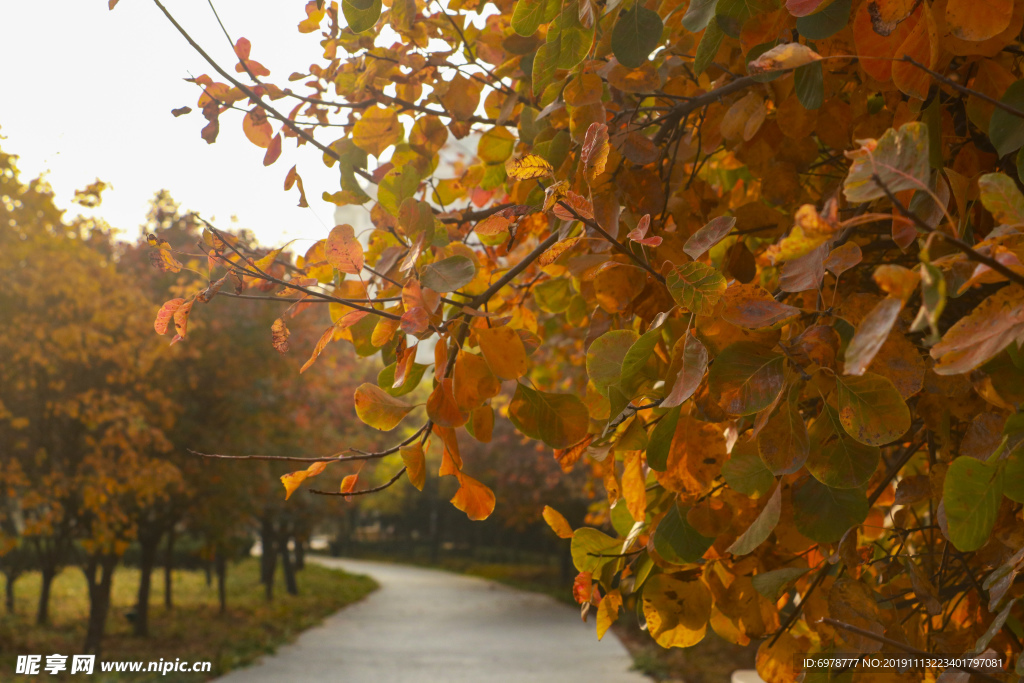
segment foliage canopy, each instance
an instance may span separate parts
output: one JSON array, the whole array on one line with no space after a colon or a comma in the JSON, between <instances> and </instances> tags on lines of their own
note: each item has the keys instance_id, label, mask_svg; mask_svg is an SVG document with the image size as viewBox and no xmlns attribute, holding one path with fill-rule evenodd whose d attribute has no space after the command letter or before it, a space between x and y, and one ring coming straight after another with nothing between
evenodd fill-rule
<instances>
[{"instance_id":1,"label":"foliage canopy","mask_svg":"<svg viewBox=\"0 0 1024 683\"><path fill-rule=\"evenodd\" d=\"M544 511L555 532L571 540L578 601L596 608L599 636L631 604L662 646L690 646L711 630L736 643L762 639L757 668L772 683L796 679L793 654L812 651L997 652L1021 669L1020 587L1014 579L1024 567L1024 420L1017 411L1024 396L1024 196L1020 191L1024 119L1020 56L1024 1L910 0L608 0L450 0L307 2L297 30L322 38L309 66L276 81L244 37L232 43L238 61L195 79L208 143L229 120L275 164L288 140L338 169L340 187L316 189L336 205L366 205L373 228L338 225L293 262L279 250L262 253L208 225L202 243L213 284L163 306L156 325L186 337L188 317L222 287L271 291L292 303L271 329L275 349L288 351L287 319L328 306L331 319L303 371L334 341L383 366L377 381L357 388L354 409L361 420L382 431L406 430L379 449L310 457L307 469L285 479L289 491L332 464L371 459L394 463L394 478L422 486L424 448L431 439L443 444L442 475L460 482L452 503L473 519L489 516L496 500L460 455L460 440L488 441L498 417L551 448L563 469L586 468L608 495L594 526L572 529L554 509ZM284 180L304 205L306 191L296 164ZM155 240L159 263L175 269L176 256ZM337 496L370 492L348 476Z\"/></svg>"}]
</instances>

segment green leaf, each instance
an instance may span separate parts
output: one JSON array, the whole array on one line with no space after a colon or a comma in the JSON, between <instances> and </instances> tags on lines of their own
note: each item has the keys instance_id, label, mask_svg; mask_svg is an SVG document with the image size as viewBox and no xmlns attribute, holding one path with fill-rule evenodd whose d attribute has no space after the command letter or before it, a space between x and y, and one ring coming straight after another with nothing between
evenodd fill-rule
<instances>
[{"instance_id":1,"label":"green leaf","mask_svg":"<svg viewBox=\"0 0 1024 683\"><path fill-rule=\"evenodd\" d=\"M571 555L575 566L579 572L597 572L604 565L617 558L600 556L604 555L619 554L622 542L603 533L596 529L586 527L582 527L574 531L571 543Z\"/></svg>"},{"instance_id":2,"label":"green leaf","mask_svg":"<svg viewBox=\"0 0 1024 683\"><path fill-rule=\"evenodd\" d=\"M990 173L981 176L978 180L979 194L983 205L993 216L998 224L1004 224L1017 225L1024 224L1024 198L1013 180L1005 174L999 173Z\"/></svg>"},{"instance_id":3,"label":"green leaf","mask_svg":"<svg viewBox=\"0 0 1024 683\"><path fill-rule=\"evenodd\" d=\"M397 398L392 396L377 386L369 383L364 383L357 388L354 396L355 408L358 418L369 426L382 431L389 431L398 425L401 420L415 407Z\"/></svg>"},{"instance_id":4,"label":"green leaf","mask_svg":"<svg viewBox=\"0 0 1024 683\"><path fill-rule=\"evenodd\" d=\"M992 143L1001 157L1016 151L1024 145L1024 119L999 108L994 108L989 123L989 136ZM1018 110L1024 111L1024 78L1012 83L1000 99L1000 101Z\"/></svg>"},{"instance_id":5,"label":"green leaf","mask_svg":"<svg viewBox=\"0 0 1024 683\"><path fill-rule=\"evenodd\" d=\"M553 59L556 69L571 69L580 64L589 52L593 43L595 32L594 28L587 29L579 21L578 3L572 2L562 10L561 14L555 19L549 27L545 44L548 48L548 58Z\"/></svg>"},{"instance_id":6,"label":"green leaf","mask_svg":"<svg viewBox=\"0 0 1024 683\"><path fill-rule=\"evenodd\" d=\"M869 372L861 376L836 375L838 411L841 424L854 439L869 446L883 446L905 435L911 424L910 412L902 397L889 379Z\"/></svg>"},{"instance_id":7,"label":"green leaf","mask_svg":"<svg viewBox=\"0 0 1024 683\"><path fill-rule=\"evenodd\" d=\"M619 63L629 68L638 68L645 62L650 54L661 42L663 27L662 20L656 12L645 8L638 1L633 8L622 13L619 17L612 32L611 45L614 54Z\"/></svg>"},{"instance_id":8,"label":"green leaf","mask_svg":"<svg viewBox=\"0 0 1024 683\"><path fill-rule=\"evenodd\" d=\"M749 415L769 407L783 388L784 380L784 357L771 349L752 342L736 342L723 350L715 359L709 372L709 388L713 395L721 395L721 404L728 413L735 415Z\"/></svg>"},{"instance_id":9,"label":"green leaf","mask_svg":"<svg viewBox=\"0 0 1024 683\"><path fill-rule=\"evenodd\" d=\"M866 518L869 510L868 500L862 489L836 489L828 487L812 477L805 477L794 485L792 495L795 523L799 532L808 538L819 543L834 543L840 540L848 529L863 522Z\"/></svg>"},{"instance_id":10,"label":"green leaf","mask_svg":"<svg viewBox=\"0 0 1024 683\"><path fill-rule=\"evenodd\" d=\"M378 201L384 209L388 211L391 215L397 217L400 212L400 208L403 202L414 195L419 186L421 178L412 166L404 166L391 169L380 182L378 188Z\"/></svg>"},{"instance_id":11,"label":"green leaf","mask_svg":"<svg viewBox=\"0 0 1024 683\"><path fill-rule=\"evenodd\" d=\"M667 460L682 408L678 406L668 411L656 424L649 437L647 452L647 463L650 468L657 471L665 471L667 464Z\"/></svg>"},{"instance_id":12,"label":"green leaf","mask_svg":"<svg viewBox=\"0 0 1024 683\"><path fill-rule=\"evenodd\" d=\"M1014 449L1008 457L1005 465L1004 488L1004 494L1013 501L1020 503L1024 503L1024 444Z\"/></svg>"},{"instance_id":13,"label":"green leaf","mask_svg":"<svg viewBox=\"0 0 1024 683\"><path fill-rule=\"evenodd\" d=\"M667 278L667 286L673 298L681 307L698 315L712 315L715 306L728 286L723 275L713 267L697 261L693 261L674 268Z\"/></svg>"},{"instance_id":14,"label":"green leaf","mask_svg":"<svg viewBox=\"0 0 1024 683\"><path fill-rule=\"evenodd\" d=\"M444 293L455 291L468 284L474 279L476 268L472 260L465 256L457 255L449 257L428 265L424 268L421 278L421 285L437 292Z\"/></svg>"},{"instance_id":15,"label":"green leaf","mask_svg":"<svg viewBox=\"0 0 1024 683\"><path fill-rule=\"evenodd\" d=\"M374 27L380 17L382 6L382 0L374 0L367 2L360 0L343 0L342 5L343 14L351 30L356 33L364 32Z\"/></svg>"},{"instance_id":16,"label":"green leaf","mask_svg":"<svg viewBox=\"0 0 1024 683\"><path fill-rule=\"evenodd\" d=\"M715 542L713 538L706 537L698 533L686 519L689 508L681 508L677 505L673 504L659 523L654 535L654 546L659 555L667 561L677 564L690 564L698 561L711 546Z\"/></svg>"},{"instance_id":17,"label":"green leaf","mask_svg":"<svg viewBox=\"0 0 1024 683\"><path fill-rule=\"evenodd\" d=\"M809 569L805 567L788 567L757 574L751 578L754 587L761 595L775 602L780 597L785 586L795 581L807 573Z\"/></svg>"},{"instance_id":18,"label":"green leaf","mask_svg":"<svg viewBox=\"0 0 1024 683\"><path fill-rule=\"evenodd\" d=\"M815 110L820 108L824 102L823 71L820 60L796 68L794 74L795 90L799 101L806 110Z\"/></svg>"},{"instance_id":19,"label":"green leaf","mask_svg":"<svg viewBox=\"0 0 1024 683\"><path fill-rule=\"evenodd\" d=\"M853 152L847 152L847 156L854 160L844 184L844 194L851 203L862 203L885 197L885 192L872 177L877 174L882 183L893 193L908 189L921 189L928 186L930 175L929 138L926 124L919 122L909 122L900 127L899 131L889 128L878 141L873 151L863 147Z\"/></svg>"},{"instance_id":20,"label":"green leaf","mask_svg":"<svg viewBox=\"0 0 1024 683\"><path fill-rule=\"evenodd\" d=\"M429 366L417 363L413 363L403 384L397 388L393 388L397 366L397 363L393 363L382 368L377 377L377 384L386 392L392 396L397 397L403 396L410 393L418 387L425 372Z\"/></svg>"},{"instance_id":21,"label":"green leaf","mask_svg":"<svg viewBox=\"0 0 1024 683\"><path fill-rule=\"evenodd\" d=\"M653 355L656 346L662 335L662 328L656 328L648 331L635 341L626 353L622 364L620 384L626 393L630 394L642 380L641 374Z\"/></svg>"},{"instance_id":22,"label":"green leaf","mask_svg":"<svg viewBox=\"0 0 1024 683\"><path fill-rule=\"evenodd\" d=\"M804 37L810 40L822 40L830 37L846 27L850 20L852 1L848 0L835 0L825 8L813 14L797 18L796 23L797 31Z\"/></svg>"},{"instance_id":23,"label":"green leaf","mask_svg":"<svg viewBox=\"0 0 1024 683\"><path fill-rule=\"evenodd\" d=\"M715 11L716 22L725 34L738 39L743 25L754 16L763 12L767 12L775 9L774 3L770 0L718 0Z\"/></svg>"},{"instance_id":24,"label":"green leaf","mask_svg":"<svg viewBox=\"0 0 1024 683\"><path fill-rule=\"evenodd\" d=\"M609 386L617 384L622 376L624 360L630 348L638 340L639 335L631 330L613 330L604 334L593 342L587 352L586 359L586 364L588 375L600 392L604 393Z\"/></svg>"},{"instance_id":25,"label":"green leaf","mask_svg":"<svg viewBox=\"0 0 1024 683\"><path fill-rule=\"evenodd\" d=\"M775 481L775 477L758 455L750 454L737 454L735 447L733 453L729 460L725 462L722 468L722 474L727 485L734 490L747 496L764 495L771 487Z\"/></svg>"},{"instance_id":26,"label":"green leaf","mask_svg":"<svg viewBox=\"0 0 1024 683\"><path fill-rule=\"evenodd\" d=\"M574 293L570 280L566 278L557 278L555 279L547 280L537 285L533 288L534 301L544 310L551 313L562 313L568 309L572 301Z\"/></svg>"},{"instance_id":27,"label":"green leaf","mask_svg":"<svg viewBox=\"0 0 1024 683\"><path fill-rule=\"evenodd\" d=\"M720 45L725 34L719 26L717 21L710 21L705 29L697 48L693 66L695 76L699 76L711 63L718 51Z\"/></svg>"},{"instance_id":28,"label":"green leaf","mask_svg":"<svg viewBox=\"0 0 1024 683\"><path fill-rule=\"evenodd\" d=\"M693 0L689 5L682 19L682 23L684 28L691 33L697 33L706 28L714 15L718 0Z\"/></svg>"},{"instance_id":29,"label":"green leaf","mask_svg":"<svg viewBox=\"0 0 1024 683\"><path fill-rule=\"evenodd\" d=\"M881 453L879 448L862 444L846 435L835 409L826 403L819 420L826 420L831 423L830 432L837 437L829 441L825 445L815 444L806 462L807 469L817 480L829 487L843 489L860 487L868 481L880 462Z\"/></svg>"},{"instance_id":30,"label":"green leaf","mask_svg":"<svg viewBox=\"0 0 1024 683\"><path fill-rule=\"evenodd\" d=\"M581 441L586 435L589 424L589 414L586 407L575 395L551 393L533 390L522 384L518 384L509 409L509 418L520 432L531 438L538 439L553 448L566 448Z\"/></svg>"},{"instance_id":31,"label":"green leaf","mask_svg":"<svg viewBox=\"0 0 1024 683\"><path fill-rule=\"evenodd\" d=\"M958 550L965 552L977 550L986 543L993 528L1003 493L1004 477L999 465L992 465L967 456L960 456L952 462L944 480L943 499L950 540Z\"/></svg>"},{"instance_id":32,"label":"green leaf","mask_svg":"<svg viewBox=\"0 0 1024 683\"><path fill-rule=\"evenodd\" d=\"M781 513L781 494L782 486L779 484L757 517L747 530L726 550L737 556L749 554L765 541L778 523Z\"/></svg>"},{"instance_id":33,"label":"green leaf","mask_svg":"<svg viewBox=\"0 0 1024 683\"><path fill-rule=\"evenodd\" d=\"M518 0L512 15L512 27L519 35L528 37L535 33L541 24L550 22L556 15L561 5L555 0Z\"/></svg>"}]
</instances>

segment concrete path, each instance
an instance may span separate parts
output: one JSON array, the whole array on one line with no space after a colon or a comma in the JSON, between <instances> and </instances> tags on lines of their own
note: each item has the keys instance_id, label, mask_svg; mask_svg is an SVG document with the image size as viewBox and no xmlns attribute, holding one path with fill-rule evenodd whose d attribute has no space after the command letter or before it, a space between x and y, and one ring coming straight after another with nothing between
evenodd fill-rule
<instances>
[{"instance_id":1,"label":"concrete path","mask_svg":"<svg viewBox=\"0 0 1024 683\"><path fill-rule=\"evenodd\" d=\"M593 617L583 625L576 610L547 596L516 590L491 581L423 568L347 559L309 558L326 566L373 577L382 587L363 600L334 614L321 625L303 633L295 643L287 645L248 668L238 670L218 680L224 683L335 681L346 683L549 683L649 683L649 679L630 669L631 660L624 646L610 631L600 643L595 636Z\"/></svg>"}]
</instances>

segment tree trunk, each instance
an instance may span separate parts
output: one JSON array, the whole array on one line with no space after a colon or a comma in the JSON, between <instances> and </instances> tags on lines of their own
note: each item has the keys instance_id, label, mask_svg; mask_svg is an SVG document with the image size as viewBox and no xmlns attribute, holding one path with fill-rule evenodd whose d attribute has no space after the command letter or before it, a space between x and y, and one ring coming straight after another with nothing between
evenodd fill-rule
<instances>
[{"instance_id":1,"label":"tree trunk","mask_svg":"<svg viewBox=\"0 0 1024 683\"><path fill-rule=\"evenodd\" d=\"M224 548L218 548L216 555L216 570L220 609L220 614L225 614L227 607L226 578L226 572L227 566Z\"/></svg>"},{"instance_id":2,"label":"tree trunk","mask_svg":"<svg viewBox=\"0 0 1024 683\"><path fill-rule=\"evenodd\" d=\"M213 582L213 570L212 561L207 558L204 562L204 566L205 578L207 587L211 587Z\"/></svg>"},{"instance_id":3,"label":"tree trunk","mask_svg":"<svg viewBox=\"0 0 1024 683\"><path fill-rule=\"evenodd\" d=\"M294 540L295 545L294 558L294 566L296 571L302 571L305 567L305 549L304 544L297 536Z\"/></svg>"},{"instance_id":4,"label":"tree trunk","mask_svg":"<svg viewBox=\"0 0 1024 683\"><path fill-rule=\"evenodd\" d=\"M265 588L265 596L267 601L271 601L273 597L274 575L276 571L276 557L277 551L272 520L268 517L263 519L261 531L262 553L261 572L262 578Z\"/></svg>"},{"instance_id":5,"label":"tree trunk","mask_svg":"<svg viewBox=\"0 0 1024 683\"><path fill-rule=\"evenodd\" d=\"M172 525L168 532L168 537L166 549L166 555L164 567L164 600L165 608L169 610L173 608L173 577L174 555L174 548L176 537L175 529Z\"/></svg>"},{"instance_id":6,"label":"tree trunk","mask_svg":"<svg viewBox=\"0 0 1024 683\"><path fill-rule=\"evenodd\" d=\"M6 578L5 595L5 606L8 614L14 614L15 610L15 593L14 586L15 582L20 575L20 572L11 572L9 573L5 573Z\"/></svg>"},{"instance_id":7,"label":"tree trunk","mask_svg":"<svg viewBox=\"0 0 1024 683\"><path fill-rule=\"evenodd\" d=\"M56 575L56 567L49 563L43 565L41 572L41 584L36 621L37 625L45 625L49 622L48 606L49 606L52 583Z\"/></svg>"},{"instance_id":8,"label":"tree trunk","mask_svg":"<svg viewBox=\"0 0 1024 683\"><path fill-rule=\"evenodd\" d=\"M102 639L109 610L113 575L118 559L115 555L106 554L104 555L94 555L90 557L84 570L88 586L90 606L84 649L84 653L101 655Z\"/></svg>"},{"instance_id":9,"label":"tree trunk","mask_svg":"<svg viewBox=\"0 0 1024 683\"><path fill-rule=\"evenodd\" d=\"M285 578L287 592L291 595L298 595L298 588L296 579L295 570L288 547L288 536L287 532L282 531L278 537L278 541L280 546L279 550L282 562L282 566Z\"/></svg>"},{"instance_id":10,"label":"tree trunk","mask_svg":"<svg viewBox=\"0 0 1024 683\"><path fill-rule=\"evenodd\" d=\"M134 633L138 636L148 636L148 617L152 580L152 573L156 565L157 553L162 534L158 533L152 534L140 535L141 556L140 561L140 580L135 611L135 620L133 624Z\"/></svg>"}]
</instances>

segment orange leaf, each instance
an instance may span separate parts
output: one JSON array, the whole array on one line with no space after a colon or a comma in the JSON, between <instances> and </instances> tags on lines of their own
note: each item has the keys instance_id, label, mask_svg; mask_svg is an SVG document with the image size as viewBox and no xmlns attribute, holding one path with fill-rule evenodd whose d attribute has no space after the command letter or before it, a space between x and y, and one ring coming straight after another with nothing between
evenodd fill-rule
<instances>
[{"instance_id":1,"label":"orange leaf","mask_svg":"<svg viewBox=\"0 0 1024 683\"><path fill-rule=\"evenodd\" d=\"M1014 0L987 0L980 2L969 0L949 0L946 9L946 22L952 34L960 39L977 42L993 38L1002 32L1009 26L1013 16Z\"/></svg>"},{"instance_id":2,"label":"orange leaf","mask_svg":"<svg viewBox=\"0 0 1024 683\"><path fill-rule=\"evenodd\" d=\"M646 486L641 457L641 451L627 451L625 458L622 479L622 494L626 501L628 510L635 521L640 522L645 520L647 502L646 493Z\"/></svg>"},{"instance_id":3,"label":"orange leaf","mask_svg":"<svg viewBox=\"0 0 1024 683\"><path fill-rule=\"evenodd\" d=\"M468 413L461 411L452 393L452 378L444 378L436 386L428 399L427 406L428 417L437 425L448 427L460 427L468 421Z\"/></svg>"},{"instance_id":4,"label":"orange leaf","mask_svg":"<svg viewBox=\"0 0 1024 683\"><path fill-rule=\"evenodd\" d=\"M154 325L154 329L158 334L162 335L166 334L169 325L176 311L185 301L183 298L175 298L164 303L158 312Z\"/></svg>"},{"instance_id":5,"label":"orange leaf","mask_svg":"<svg viewBox=\"0 0 1024 683\"><path fill-rule=\"evenodd\" d=\"M528 360L525 348L519 335L512 329L506 326L491 328L479 328L475 330L480 348L486 361L495 375L502 379L515 379L525 375L528 367Z\"/></svg>"},{"instance_id":6,"label":"orange leaf","mask_svg":"<svg viewBox=\"0 0 1024 683\"><path fill-rule=\"evenodd\" d=\"M486 485L460 472L456 474L461 486L450 501L456 508L466 513L470 520L479 521L488 518L495 508L495 495Z\"/></svg>"},{"instance_id":7,"label":"orange leaf","mask_svg":"<svg viewBox=\"0 0 1024 683\"><path fill-rule=\"evenodd\" d=\"M290 333L282 318L278 318L274 322L271 329L272 333L272 344L274 349L283 354L289 350L290 346L288 341Z\"/></svg>"},{"instance_id":8,"label":"orange leaf","mask_svg":"<svg viewBox=\"0 0 1024 683\"><path fill-rule=\"evenodd\" d=\"M311 356L300 369L300 374L306 371L317 359L328 343L330 343L333 339L335 327L331 326L324 332L318 341Z\"/></svg>"},{"instance_id":9,"label":"orange leaf","mask_svg":"<svg viewBox=\"0 0 1024 683\"><path fill-rule=\"evenodd\" d=\"M894 55L895 60L892 65L892 77L895 84L901 91L910 96L922 100L926 99L931 83L931 76L913 64L901 61L905 55L933 70L937 64L939 55L939 38L937 26L929 5L923 2L916 14L920 14L920 19Z\"/></svg>"},{"instance_id":10,"label":"orange leaf","mask_svg":"<svg viewBox=\"0 0 1024 683\"><path fill-rule=\"evenodd\" d=\"M246 114L243 120L243 130L247 138L255 145L262 148L267 148L270 146L273 134L273 128L269 122L266 114L260 107L256 107Z\"/></svg>"},{"instance_id":11,"label":"orange leaf","mask_svg":"<svg viewBox=\"0 0 1024 683\"><path fill-rule=\"evenodd\" d=\"M325 254L328 262L340 272L355 275L359 274L364 265L363 248L356 238L353 226L346 224L341 224L332 229L327 239L325 247Z\"/></svg>"},{"instance_id":12,"label":"orange leaf","mask_svg":"<svg viewBox=\"0 0 1024 683\"><path fill-rule=\"evenodd\" d=\"M340 493L350 493L353 491L358 480L358 474L351 474L344 477L340 486Z\"/></svg>"},{"instance_id":13,"label":"orange leaf","mask_svg":"<svg viewBox=\"0 0 1024 683\"><path fill-rule=\"evenodd\" d=\"M566 519L560 512L549 506L544 506L542 514L544 520L559 538L566 539L570 539L573 535L573 531L570 525Z\"/></svg>"}]
</instances>

